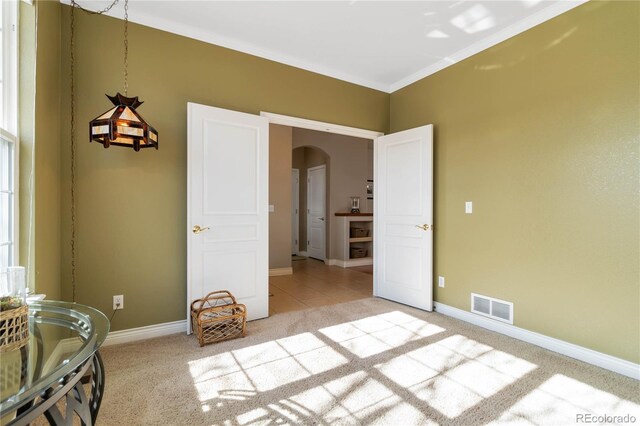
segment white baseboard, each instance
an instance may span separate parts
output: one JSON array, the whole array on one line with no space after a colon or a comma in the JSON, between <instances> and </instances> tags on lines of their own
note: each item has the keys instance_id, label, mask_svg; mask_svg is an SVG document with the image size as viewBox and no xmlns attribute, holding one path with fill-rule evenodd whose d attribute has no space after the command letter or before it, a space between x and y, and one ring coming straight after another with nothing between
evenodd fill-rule
<instances>
[{"instance_id":1,"label":"white baseboard","mask_svg":"<svg viewBox=\"0 0 640 426\"><path fill-rule=\"evenodd\" d=\"M148 326L110 332L102 346L107 346L131 342L183 332L183 334L187 332L187 320L176 321Z\"/></svg>"},{"instance_id":2,"label":"white baseboard","mask_svg":"<svg viewBox=\"0 0 640 426\"><path fill-rule=\"evenodd\" d=\"M269 272L269 276L277 276L292 275L293 271L292 267L288 267L286 268L278 268L270 269Z\"/></svg>"},{"instance_id":3,"label":"white baseboard","mask_svg":"<svg viewBox=\"0 0 640 426\"><path fill-rule=\"evenodd\" d=\"M434 302L435 310L440 313L481 327L489 330L515 338L558 353L635 379L640 381L640 365L609 355L564 341L501 322L437 302Z\"/></svg>"},{"instance_id":4,"label":"white baseboard","mask_svg":"<svg viewBox=\"0 0 640 426\"><path fill-rule=\"evenodd\" d=\"M437 302L435 302L435 311L444 315L468 322L486 329L518 339L555 352L635 379L640 381L640 365L577 345L524 329L505 323L497 321ZM187 331L187 320L181 320L172 322L118 331L110 332L102 346L106 346L143 340ZM66 345L60 345L59 351L63 352Z\"/></svg>"},{"instance_id":5,"label":"white baseboard","mask_svg":"<svg viewBox=\"0 0 640 426\"><path fill-rule=\"evenodd\" d=\"M373 258L362 258L360 259L351 259L347 260L335 259L326 259L325 264L332 266L338 266L344 268L373 265Z\"/></svg>"}]
</instances>

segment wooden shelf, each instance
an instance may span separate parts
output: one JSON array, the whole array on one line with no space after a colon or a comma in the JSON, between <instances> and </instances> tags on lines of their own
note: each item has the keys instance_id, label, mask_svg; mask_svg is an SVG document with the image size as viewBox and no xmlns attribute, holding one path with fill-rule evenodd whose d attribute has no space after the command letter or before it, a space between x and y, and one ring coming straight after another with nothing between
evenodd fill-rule
<instances>
[{"instance_id":1,"label":"wooden shelf","mask_svg":"<svg viewBox=\"0 0 640 426\"><path fill-rule=\"evenodd\" d=\"M373 237L361 237L357 238L349 238L349 242L352 243L366 242L370 242L373 241Z\"/></svg>"},{"instance_id":2,"label":"wooden shelf","mask_svg":"<svg viewBox=\"0 0 640 426\"><path fill-rule=\"evenodd\" d=\"M335 213L339 218L340 225L337 229L337 236L341 246L341 250L335 264L342 267L352 267L369 265L373 265L373 248L374 244L373 213L367 213L354 214L346 213ZM351 258L351 251L354 247L366 250L367 257ZM355 232L352 234L352 228L366 229L369 232ZM350 235L362 235L358 237Z\"/></svg>"},{"instance_id":3,"label":"wooden shelf","mask_svg":"<svg viewBox=\"0 0 640 426\"><path fill-rule=\"evenodd\" d=\"M369 256L365 256L367 257L355 258L350 258L349 261L373 261L373 257Z\"/></svg>"}]
</instances>

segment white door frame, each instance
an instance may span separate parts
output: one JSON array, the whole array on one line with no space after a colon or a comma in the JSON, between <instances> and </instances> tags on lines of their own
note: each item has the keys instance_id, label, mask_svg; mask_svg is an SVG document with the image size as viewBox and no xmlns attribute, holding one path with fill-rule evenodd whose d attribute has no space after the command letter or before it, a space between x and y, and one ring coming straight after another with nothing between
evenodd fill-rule
<instances>
[{"instance_id":1,"label":"white door frame","mask_svg":"<svg viewBox=\"0 0 640 426\"><path fill-rule=\"evenodd\" d=\"M299 255L299 236L300 200L299 193L300 195L300 181L299 183L300 170L292 167L292 246L291 255Z\"/></svg>"},{"instance_id":2,"label":"white door frame","mask_svg":"<svg viewBox=\"0 0 640 426\"><path fill-rule=\"evenodd\" d=\"M324 170L324 182L323 180L324 189L323 206L324 204L323 217L320 219L323 223L323 232L322 257L320 260L324 261L327 257L327 225L328 219L327 208L327 204L326 200L327 196L326 190L327 186L326 180L327 176L326 169L326 165L318 165L320 166L311 167L306 169L307 181L307 213L306 211L307 218L306 222L307 226L307 255L311 257L311 251L309 246L310 242L311 231L313 223L310 217L311 212L309 206L311 205L310 200L313 194L310 188L310 172L318 170Z\"/></svg>"},{"instance_id":3,"label":"white door frame","mask_svg":"<svg viewBox=\"0 0 640 426\"><path fill-rule=\"evenodd\" d=\"M378 137L384 135L384 133L375 131L351 127L330 123L323 122L296 117L272 113L263 111L259 114L264 117L268 118L270 124L275 124L306 129L315 130L323 132L351 136L373 140Z\"/></svg>"}]
</instances>

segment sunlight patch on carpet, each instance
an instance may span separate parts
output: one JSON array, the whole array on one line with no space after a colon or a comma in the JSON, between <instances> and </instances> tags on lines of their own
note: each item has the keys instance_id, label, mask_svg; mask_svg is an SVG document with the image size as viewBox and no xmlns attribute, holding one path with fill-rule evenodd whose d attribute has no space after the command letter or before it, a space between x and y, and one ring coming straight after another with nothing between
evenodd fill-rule
<instances>
[{"instance_id":1,"label":"sunlight patch on carpet","mask_svg":"<svg viewBox=\"0 0 640 426\"><path fill-rule=\"evenodd\" d=\"M402 419L409 424L432 424L420 410L405 401L383 384L372 378L365 371L359 371L311 388L293 396L289 400L320 417L327 423L352 424L361 424L373 419L383 424L385 418Z\"/></svg>"},{"instance_id":2,"label":"sunlight patch on carpet","mask_svg":"<svg viewBox=\"0 0 640 426\"><path fill-rule=\"evenodd\" d=\"M259 421L268 422L270 423L269 418L269 411L261 407L254 409L249 411L241 415L237 416L236 421L241 425L245 425L249 424L253 425L263 423Z\"/></svg>"},{"instance_id":3,"label":"sunlight patch on carpet","mask_svg":"<svg viewBox=\"0 0 640 426\"><path fill-rule=\"evenodd\" d=\"M520 378L537 368L534 364L459 335L455 335L407 353L375 366L383 374L394 382L412 392L415 396L446 416L453 419L468 409L500 391Z\"/></svg>"},{"instance_id":4,"label":"sunlight patch on carpet","mask_svg":"<svg viewBox=\"0 0 640 426\"><path fill-rule=\"evenodd\" d=\"M255 345L189 362L189 369L202 402L213 398L236 399L244 399L245 395L240 391L259 392L268 391L338 367L349 362L346 358L327 345L309 332Z\"/></svg>"},{"instance_id":5,"label":"sunlight patch on carpet","mask_svg":"<svg viewBox=\"0 0 640 426\"><path fill-rule=\"evenodd\" d=\"M542 418L546 424L578 424L577 416L581 414L591 414L597 416L635 416L636 420L640 418L640 405L591 386L587 384L561 374L556 374L547 380L519 401L499 418L498 422L512 422L517 421L522 424L540 424Z\"/></svg>"},{"instance_id":6,"label":"sunlight patch on carpet","mask_svg":"<svg viewBox=\"0 0 640 426\"><path fill-rule=\"evenodd\" d=\"M382 353L388 350L399 347L407 343L443 332L445 329L401 312L395 311L388 313L372 316L362 319L325 328L318 330L323 334L360 358L364 358Z\"/></svg>"}]
</instances>

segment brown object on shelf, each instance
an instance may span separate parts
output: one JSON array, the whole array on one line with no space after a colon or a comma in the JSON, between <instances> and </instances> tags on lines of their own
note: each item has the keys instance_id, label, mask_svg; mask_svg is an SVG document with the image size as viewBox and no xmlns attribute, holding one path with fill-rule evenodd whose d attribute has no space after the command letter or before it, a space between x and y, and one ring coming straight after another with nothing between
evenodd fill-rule
<instances>
[{"instance_id":1,"label":"brown object on shelf","mask_svg":"<svg viewBox=\"0 0 640 426\"><path fill-rule=\"evenodd\" d=\"M359 213L341 212L337 212L336 211L335 216L373 216L373 213Z\"/></svg>"},{"instance_id":2,"label":"brown object on shelf","mask_svg":"<svg viewBox=\"0 0 640 426\"><path fill-rule=\"evenodd\" d=\"M367 249L360 247L351 247L350 250L350 258L362 258L366 257L367 253Z\"/></svg>"},{"instance_id":3,"label":"brown object on shelf","mask_svg":"<svg viewBox=\"0 0 640 426\"><path fill-rule=\"evenodd\" d=\"M359 238L368 237L369 233L369 229L365 228L350 227L350 237L353 238Z\"/></svg>"},{"instance_id":4,"label":"brown object on shelf","mask_svg":"<svg viewBox=\"0 0 640 426\"><path fill-rule=\"evenodd\" d=\"M18 308L0 311L0 352L4 352L20 348L27 344L29 340L29 309L27 304L24 304Z\"/></svg>"},{"instance_id":5,"label":"brown object on shelf","mask_svg":"<svg viewBox=\"0 0 640 426\"><path fill-rule=\"evenodd\" d=\"M204 298L193 301L190 308L192 325L192 329L197 335L201 347L207 344L244 336L246 335L246 306L242 304L238 304L235 298L229 291L224 290L209 293Z\"/></svg>"}]
</instances>

